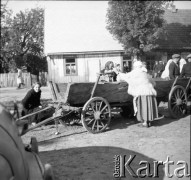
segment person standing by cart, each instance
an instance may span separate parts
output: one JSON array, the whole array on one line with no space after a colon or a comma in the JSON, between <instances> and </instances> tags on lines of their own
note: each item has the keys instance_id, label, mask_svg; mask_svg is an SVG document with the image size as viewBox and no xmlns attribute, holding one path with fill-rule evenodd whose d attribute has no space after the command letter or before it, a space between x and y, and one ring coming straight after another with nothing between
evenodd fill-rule
<instances>
[{"instance_id":1,"label":"person standing by cart","mask_svg":"<svg viewBox=\"0 0 191 180\"><path fill-rule=\"evenodd\" d=\"M181 72L180 77L191 77L191 54L190 54L185 58L187 59L187 63L183 65L182 71Z\"/></svg>"},{"instance_id":2,"label":"person standing by cart","mask_svg":"<svg viewBox=\"0 0 191 180\"><path fill-rule=\"evenodd\" d=\"M22 84L23 86L24 84L22 73L22 69L21 68L17 68L18 73L17 74L17 89L20 89Z\"/></svg>"},{"instance_id":3,"label":"person standing by cart","mask_svg":"<svg viewBox=\"0 0 191 180\"><path fill-rule=\"evenodd\" d=\"M120 68L120 64L116 64L116 67L113 68L114 73L113 78L114 83L116 80L117 82L117 77L120 72L121 72Z\"/></svg>"},{"instance_id":4,"label":"person standing by cart","mask_svg":"<svg viewBox=\"0 0 191 180\"><path fill-rule=\"evenodd\" d=\"M179 54L175 54L173 55L172 56L172 61L169 66L169 78L171 79L175 79L176 77L180 75L180 69L178 64L180 60L180 58L181 58Z\"/></svg>"},{"instance_id":5,"label":"person standing by cart","mask_svg":"<svg viewBox=\"0 0 191 180\"><path fill-rule=\"evenodd\" d=\"M37 110L40 108L42 108L42 106L40 102L41 94L41 89L40 91L41 85L39 82L35 82L31 90L28 91L26 95L22 101L23 108L22 112L22 116L24 116ZM37 115L32 116L30 120L31 120L32 125L35 125L38 121L38 115L36 114Z\"/></svg>"},{"instance_id":6,"label":"person standing by cart","mask_svg":"<svg viewBox=\"0 0 191 180\"><path fill-rule=\"evenodd\" d=\"M148 76L146 67L145 66L141 61L135 61L133 65L133 70L129 73L125 74L123 73L119 73L119 78L120 76L121 80L125 80L128 84L128 94L132 95L134 98L134 112L137 118L137 120L141 122L141 127L147 127L151 126L151 121L152 121L156 118L158 118L158 110L156 98L157 93L155 89L154 90L155 82Z\"/></svg>"}]
</instances>

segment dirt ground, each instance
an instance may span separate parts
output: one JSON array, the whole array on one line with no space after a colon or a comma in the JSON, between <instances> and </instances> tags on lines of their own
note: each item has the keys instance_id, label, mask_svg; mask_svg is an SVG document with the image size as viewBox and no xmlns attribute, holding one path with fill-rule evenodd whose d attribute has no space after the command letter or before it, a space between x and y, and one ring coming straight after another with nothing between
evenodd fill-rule
<instances>
[{"instance_id":1,"label":"dirt ground","mask_svg":"<svg viewBox=\"0 0 191 180\"><path fill-rule=\"evenodd\" d=\"M35 136L38 141L40 153L40 157L43 163L50 163L53 167L54 174L56 180L106 180L115 179L113 176L115 164L114 161L114 156L117 155L126 156L126 162L130 156L136 155L130 165L135 173L140 168L145 166L145 164L138 164L142 161L150 162L151 172L152 174L154 170L154 161L166 161L169 156L169 161L173 161L174 165L169 166L169 172L173 175L172 179L167 177L164 165L159 167L159 178L146 177L141 179L170 179L174 180L179 178L174 173L175 169L184 166L181 164L177 164L178 161L185 161L187 165L189 174L190 172L190 121L191 117L189 114L185 117L180 119L173 119L169 116L166 102L159 105L159 112L165 116L163 119L155 120L150 128L139 128L135 118L129 119L122 118L119 114L115 114L107 131L99 134L91 134L84 129L81 125L75 125L65 126L59 125L60 133L59 135L55 135L55 130L54 125L49 125L38 128L28 133L22 137L24 143L29 143L31 136ZM15 99L19 101L22 99L27 91L27 89L16 90L15 88L0 88L0 101L5 104L7 104ZM50 99L50 95L47 87L42 87L42 99ZM125 179L129 180L134 179L139 179L131 176L129 172L125 170L125 177L117 179ZM180 179L190 179L190 177L184 177ZM179 173L183 173L182 169ZM141 174L145 174L144 170Z\"/></svg>"}]
</instances>

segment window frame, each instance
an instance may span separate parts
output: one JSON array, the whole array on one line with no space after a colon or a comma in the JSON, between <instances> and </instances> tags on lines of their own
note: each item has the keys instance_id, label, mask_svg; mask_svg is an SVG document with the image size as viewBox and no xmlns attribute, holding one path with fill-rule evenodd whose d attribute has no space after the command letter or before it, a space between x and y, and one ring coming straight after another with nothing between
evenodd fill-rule
<instances>
[{"instance_id":1,"label":"window frame","mask_svg":"<svg viewBox=\"0 0 191 180\"><path fill-rule=\"evenodd\" d=\"M67 76L77 76L78 74L78 68L76 67L78 67L77 63L77 59L72 57L70 58L65 58L64 61L64 75ZM66 71L66 65L69 64L70 64L70 68L72 64L75 64L76 68L76 72L73 74L69 73L71 74L67 74ZM74 63L66 63L68 62L66 61L70 59L74 59Z\"/></svg>"}]
</instances>

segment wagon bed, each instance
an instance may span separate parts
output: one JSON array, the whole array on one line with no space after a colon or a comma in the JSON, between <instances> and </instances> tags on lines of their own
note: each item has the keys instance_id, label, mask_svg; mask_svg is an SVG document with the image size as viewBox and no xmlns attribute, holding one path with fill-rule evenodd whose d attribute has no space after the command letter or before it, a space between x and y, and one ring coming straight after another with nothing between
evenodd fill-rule
<instances>
[{"instance_id":1,"label":"wagon bed","mask_svg":"<svg viewBox=\"0 0 191 180\"><path fill-rule=\"evenodd\" d=\"M92 82L86 83L55 83L50 81L50 86L52 95L52 99L55 101L61 101L70 105L78 107L78 106L82 106L90 99L92 90L95 83L90 83ZM102 97L106 99L110 104L123 103L132 101L132 96L127 93L128 87L128 83L124 82L108 82L104 83L98 83L94 93L94 97ZM168 100L168 96L170 92L174 82L174 80L169 80L155 79L153 80L157 83L156 84L155 88L157 92L157 98L161 100L162 101L167 102ZM176 83L173 85L179 85L185 88L187 86L189 79L183 79L177 79Z\"/></svg>"}]
</instances>

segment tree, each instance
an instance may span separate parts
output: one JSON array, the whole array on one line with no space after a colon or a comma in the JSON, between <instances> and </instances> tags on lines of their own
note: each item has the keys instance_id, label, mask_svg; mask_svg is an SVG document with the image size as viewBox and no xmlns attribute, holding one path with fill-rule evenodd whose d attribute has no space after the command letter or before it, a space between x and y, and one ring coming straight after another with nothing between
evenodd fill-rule
<instances>
[{"instance_id":1,"label":"tree","mask_svg":"<svg viewBox=\"0 0 191 180\"><path fill-rule=\"evenodd\" d=\"M41 8L36 8L29 10L21 11L18 13L12 18L9 15L9 22L4 14L2 18L3 22L4 22L3 26L3 30L1 34L1 37L3 40L1 44L2 49L1 58L2 60L7 59L7 55L9 55L9 61L15 62L15 66L24 66L24 56L29 53L40 57L38 58L43 58L44 40L44 10ZM40 65L37 62L36 66ZM8 66L14 69L15 67Z\"/></svg>"},{"instance_id":2,"label":"tree","mask_svg":"<svg viewBox=\"0 0 191 180\"><path fill-rule=\"evenodd\" d=\"M7 9L6 4L2 4L2 1L1 3L1 29L0 44L1 42L0 51L0 73L2 72L4 73L8 72L9 68L9 66L11 63L11 56L12 52L9 49L9 44L8 46L10 39L10 32L12 20L11 17L12 11Z\"/></svg>"},{"instance_id":3,"label":"tree","mask_svg":"<svg viewBox=\"0 0 191 180\"><path fill-rule=\"evenodd\" d=\"M112 35L121 43L124 48L125 52L129 52L132 55L139 55L152 49L157 47L157 40L164 31L164 26L165 22L162 16L164 13L164 6L169 2L161 1L110 1L107 13L107 28Z\"/></svg>"},{"instance_id":4,"label":"tree","mask_svg":"<svg viewBox=\"0 0 191 180\"><path fill-rule=\"evenodd\" d=\"M47 71L47 62L45 57L40 57L36 55L29 53L27 54L25 54L23 58L24 63L27 68L27 71L30 72L35 75L39 75L39 72L43 72Z\"/></svg>"},{"instance_id":5,"label":"tree","mask_svg":"<svg viewBox=\"0 0 191 180\"><path fill-rule=\"evenodd\" d=\"M40 8L34 8L36 9L26 10L24 11L26 12L20 11L20 13L17 13L13 20L12 25L12 30L11 34L12 42L10 46L10 48L14 49L15 56L16 55L23 56L28 53L31 53L35 55L39 55L39 56L43 55L43 51L44 27L44 10Z\"/></svg>"}]
</instances>

